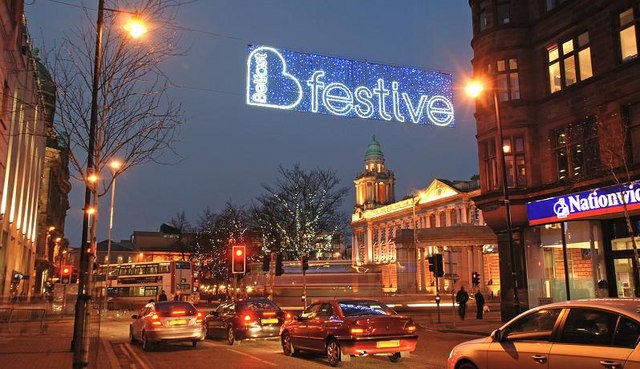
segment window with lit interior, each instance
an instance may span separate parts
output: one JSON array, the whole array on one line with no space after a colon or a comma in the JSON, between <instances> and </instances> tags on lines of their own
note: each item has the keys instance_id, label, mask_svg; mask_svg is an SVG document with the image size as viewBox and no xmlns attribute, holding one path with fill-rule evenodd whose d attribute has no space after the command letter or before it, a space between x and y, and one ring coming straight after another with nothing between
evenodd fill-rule
<instances>
[{"instance_id":1,"label":"window with lit interior","mask_svg":"<svg viewBox=\"0 0 640 369\"><path fill-rule=\"evenodd\" d=\"M588 32L584 32L576 37L547 47L549 84L550 92L554 93L574 84L587 79L593 76L589 36Z\"/></svg>"},{"instance_id":2,"label":"window with lit interior","mask_svg":"<svg viewBox=\"0 0 640 369\"><path fill-rule=\"evenodd\" d=\"M595 174L600 167L600 160L599 145L597 131L597 123L595 119L591 119L557 130L553 133L554 152L556 160L558 181L562 181L578 177L587 177Z\"/></svg>"},{"instance_id":3,"label":"window with lit interior","mask_svg":"<svg viewBox=\"0 0 640 369\"><path fill-rule=\"evenodd\" d=\"M495 74L496 82L496 90L499 101L520 100L520 90L518 68L518 62L516 58L508 58L497 60L495 66L492 64L487 65L489 74ZM491 94L487 94L488 103L493 104L492 99L493 98Z\"/></svg>"},{"instance_id":4,"label":"window with lit interior","mask_svg":"<svg viewBox=\"0 0 640 369\"><path fill-rule=\"evenodd\" d=\"M618 38L620 55L620 60L623 62L636 59L638 55L638 30L637 23L638 5L627 9L618 14L617 18L618 26Z\"/></svg>"}]
</instances>

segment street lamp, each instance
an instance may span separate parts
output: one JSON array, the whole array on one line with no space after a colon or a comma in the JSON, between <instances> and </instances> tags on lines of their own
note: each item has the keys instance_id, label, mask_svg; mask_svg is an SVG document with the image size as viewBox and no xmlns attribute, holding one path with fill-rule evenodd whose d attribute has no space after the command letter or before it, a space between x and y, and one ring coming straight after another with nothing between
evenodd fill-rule
<instances>
[{"instance_id":1,"label":"street lamp","mask_svg":"<svg viewBox=\"0 0 640 369\"><path fill-rule=\"evenodd\" d=\"M517 275L516 272L516 266L515 247L513 242L512 225L510 206L508 179L506 164L505 153L510 152L511 148L509 145L505 145L504 141L499 102L497 89L495 87L491 89L495 110L495 117L499 143L501 149L499 157L501 169L503 198L505 208L510 257L513 288L513 301L515 314L518 314L520 305L519 300ZM479 96L485 88L482 82L474 81L467 84L466 91L468 95L475 98Z\"/></svg>"},{"instance_id":2,"label":"street lamp","mask_svg":"<svg viewBox=\"0 0 640 369\"><path fill-rule=\"evenodd\" d=\"M112 188L110 208L109 228L108 233L107 261L106 264L106 281L107 287L110 287L109 275L110 263L110 257L111 251L113 222L114 206L116 183L116 179L118 172L124 163L117 160L113 160L109 165L112 171Z\"/></svg>"},{"instance_id":3,"label":"street lamp","mask_svg":"<svg viewBox=\"0 0 640 369\"><path fill-rule=\"evenodd\" d=\"M92 203L92 199L97 200L94 186L89 180L90 176L97 175L97 169L94 162L95 156L96 130L98 122L98 94L100 87L100 78L102 59L102 37L104 21L104 11L113 9L105 9L103 0L98 0L95 47L92 81L90 121L87 148L87 164L86 171L84 208L81 245L80 252L78 293L75 308L73 338L71 344L73 355L72 369L79 369L87 367L88 363L89 346L88 333L87 315L88 303L91 298L90 283L90 274L92 270L90 249L94 238L89 236L89 209ZM132 37L141 36L140 27L136 26Z\"/></svg>"}]
</instances>

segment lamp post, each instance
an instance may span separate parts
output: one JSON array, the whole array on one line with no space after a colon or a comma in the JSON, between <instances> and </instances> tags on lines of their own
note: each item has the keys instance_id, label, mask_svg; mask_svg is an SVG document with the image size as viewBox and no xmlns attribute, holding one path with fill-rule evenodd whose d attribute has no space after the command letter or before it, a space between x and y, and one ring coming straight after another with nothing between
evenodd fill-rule
<instances>
[{"instance_id":1,"label":"lamp post","mask_svg":"<svg viewBox=\"0 0 640 369\"><path fill-rule=\"evenodd\" d=\"M494 110L500 150L499 160L501 168L502 184L503 200L505 209L509 251L510 255L511 269L513 288L513 302L515 316L519 313L520 306L518 290L518 283L516 269L516 263L515 248L513 240L512 223L510 206L508 177L506 163L505 153L512 149L504 145L503 130L501 120L500 108L497 89L493 87L492 92L495 111ZM466 89L468 94L475 98L484 90L484 86L480 83L476 82L471 82Z\"/></svg>"},{"instance_id":2,"label":"lamp post","mask_svg":"<svg viewBox=\"0 0 640 369\"><path fill-rule=\"evenodd\" d=\"M110 271L110 257L111 251L113 222L114 208L116 181L117 174L119 170L122 166L122 162L115 160L108 165L112 170L112 185L110 209L109 227L108 234L107 260L106 265L106 282L107 288L110 287L109 273Z\"/></svg>"},{"instance_id":3,"label":"lamp post","mask_svg":"<svg viewBox=\"0 0 640 369\"><path fill-rule=\"evenodd\" d=\"M104 10L119 11L114 9L105 9L103 0L98 0L94 60L92 77L90 118L87 148L87 162L85 186L85 195L83 211L82 238L80 244L79 281L77 298L75 308L73 338L71 344L73 355L72 368L77 369L85 368L88 364L88 352L87 321L88 303L91 298L90 279L94 249L93 247L95 226L93 223L93 230L89 233L89 210L92 203L97 203L97 196L94 184L89 181L89 176L96 175L97 171L94 160L95 155L96 132L98 121L98 96L100 85L100 78L102 59L102 39L104 20ZM142 24L135 22L124 27L134 39L147 32Z\"/></svg>"}]
</instances>

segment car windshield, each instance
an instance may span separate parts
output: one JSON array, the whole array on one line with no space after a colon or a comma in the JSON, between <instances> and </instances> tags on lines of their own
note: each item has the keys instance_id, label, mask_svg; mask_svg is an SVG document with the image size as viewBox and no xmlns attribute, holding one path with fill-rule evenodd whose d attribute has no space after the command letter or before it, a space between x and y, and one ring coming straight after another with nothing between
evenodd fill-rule
<instances>
[{"instance_id":1,"label":"car windshield","mask_svg":"<svg viewBox=\"0 0 640 369\"><path fill-rule=\"evenodd\" d=\"M280 308L274 303L269 300L250 300L244 301L239 304L239 308L242 310L260 311L269 310L280 310Z\"/></svg>"},{"instance_id":2,"label":"car windshield","mask_svg":"<svg viewBox=\"0 0 640 369\"><path fill-rule=\"evenodd\" d=\"M173 316L189 316L196 315L196 311L195 307L191 304L187 302L175 301L169 302L159 302L155 304L155 309L157 314L164 317Z\"/></svg>"},{"instance_id":3,"label":"car windshield","mask_svg":"<svg viewBox=\"0 0 640 369\"><path fill-rule=\"evenodd\" d=\"M378 316L383 315L396 315L396 312L384 304L380 302L376 301L340 301L340 307L345 317L361 316L374 315Z\"/></svg>"}]
</instances>

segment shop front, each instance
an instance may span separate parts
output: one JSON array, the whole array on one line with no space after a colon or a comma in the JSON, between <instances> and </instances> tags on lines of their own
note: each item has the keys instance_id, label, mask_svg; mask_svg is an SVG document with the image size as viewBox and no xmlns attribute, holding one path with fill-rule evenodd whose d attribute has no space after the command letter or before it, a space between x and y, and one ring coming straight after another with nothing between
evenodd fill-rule
<instances>
[{"instance_id":1,"label":"shop front","mask_svg":"<svg viewBox=\"0 0 640 369\"><path fill-rule=\"evenodd\" d=\"M627 185L607 187L545 199L528 203L527 210L529 225L524 231L524 246L529 308L551 302L587 298L604 298L609 297L630 298L638 296L639 277L638 272L638 250L633 244L638 242L636 235L640 226L640 183L633 182Z\"/></svg>"}]
</instances>

